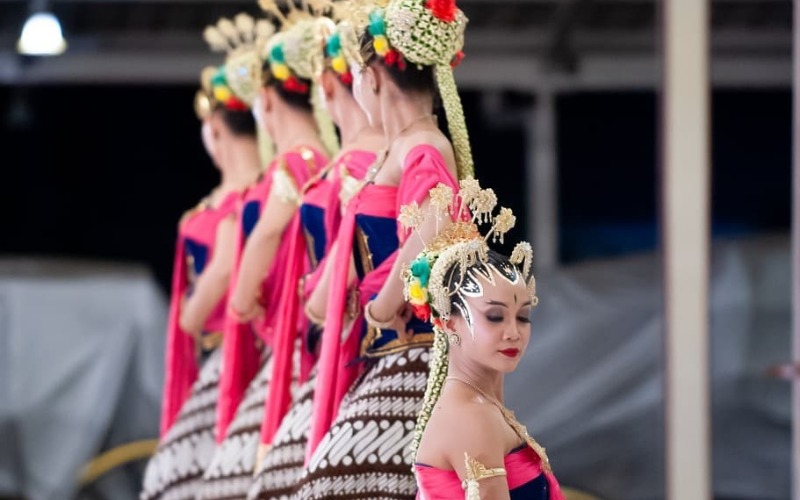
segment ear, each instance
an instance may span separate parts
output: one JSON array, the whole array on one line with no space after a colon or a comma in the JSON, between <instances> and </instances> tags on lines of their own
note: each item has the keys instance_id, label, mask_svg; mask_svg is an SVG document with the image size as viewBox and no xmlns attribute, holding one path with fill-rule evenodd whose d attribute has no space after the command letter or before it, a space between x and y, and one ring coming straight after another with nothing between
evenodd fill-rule
<instances>
[{"instance_id":1,"label":"ear","mask_svg":"<svg viewBox=\"0 0 800 500\"><path fill-rule=\"evenodd\" d=\"M261 112L268 113L272 110L274 103L274 90L269 87L263 87L263 86L258 89L258 93L260 98L262 108Z\"/></svg>"},{"instance_id":2,"label":"ear","mask_svg":"<svg viewBox=\"0 0 800 500\"><path fill-rule=\"evenodd\" d=\"M336 82L337 77L330 70L326 70L321 74L320 81L321 86L326 99L330 100L335 92L335 88Z\"/></svg>"},{"instance_id":3,"label":"ear","mask_svg":"<svg viewBox=\"0 0 800 500\"><path fill-rule=\"evenodd\" d=\"M445 329L447 333L450 333L455 331L455 319L453 315L451 315L444 323Z\"/></svg>"},{"instance_id":4,"label":"ear","mask_svg":"<svg viewBox=\"0 0 800 500\"><path fill-rule=\"evenodd\" d=\"M380 72L372 63L365 68L364 77L365 88L369 89L373 92L377 94L379 92L381 84L381 77Z\"/></svg>"},{"instance_id":5,"label":"ear","mask_svg":"<svg viewBox=\"0 0 800 500\"><path fill-rule=\"evenodd\" d=\"M224 128L221 122L221 118L218 113L212 113L207 121L210 131L212 138L216 140L219 138L221 133L224 132Z\"/></svg>"}]
</instances>

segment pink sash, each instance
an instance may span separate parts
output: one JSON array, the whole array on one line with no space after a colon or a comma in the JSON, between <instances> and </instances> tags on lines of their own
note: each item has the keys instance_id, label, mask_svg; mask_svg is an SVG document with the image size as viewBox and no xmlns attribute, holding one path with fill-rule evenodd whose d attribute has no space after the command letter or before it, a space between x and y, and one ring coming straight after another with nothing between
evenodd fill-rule
<instances>
[{"instance_id":1,"label":"pink sash","mask_svg":"<svg viewBox=\"0 0 800 500\"><path fill-rule=\"evenodd\" d=\"M299 223L299 214L295 214L285 229L278 249L261 288L260 303L265 309L263 320L244 325L229 316L226 320L223 342L223 360L217 409L216 438L218 442L222 441L250 383L260 367L260 355L255 342L253 331L269 346L273 347L273 333L280 316L283 300L295 300L296 294L284 293L282 287L288 275L294 272L290 267L297 264L292 261L295 249L291 244L291 239L286 237ZM257 199L261 204L260 217L264 216L263 207L271 191L273 176L277 169L284 168L300 189L327 161L324 156L310 148L302 147L283 154L274 160L259 183L252 187L246 196L244 203ZM231 275L231 288L235 285L246 240L242 227L243 223L240 219L235 268Z\"/></svg>"},{"instance_id":2,"label":"pink sash","mask_svg":"<svg viewBox=\"0 0 800 500\"><path fill-rule=\"evenodd\" d=\"M298 215L287 235L291 249L283 284L286 297L279 312L275 332L273 347L273 367L261 430L261 442L269 444L287 412L291 403L292 356L299 332L304 330L306 322L300 311L300 298L296 291L297 285L307 268L306 262L308 253L302 222ZM315 205L325 210L326 255L332 245L340 217L328 215L331 213L338 214L340 210L339 193L341 189L340 167L343 163L351 176L362 178L368 167L374 160L375 154L363 151L353 151L344 154L334 167L332 174L306 187L303 197L303 203ZM306 355L300 380L306 380L313 363ZM316 284L323 268L324 257L310 278ZM306 291L310 289L307 278Z\"/></svg>"},{"instance_id":3,"label":"pink sash","mask_svg":"<svg viewBox=\"0 0 800 500\"><path fill-rule=\"evenodd\" d=\"M353 366L352 362L358 357L360 339L358 334L363 320L361 316L357 318L351 331L342 340L342 333L348 293L347 271L334 276L331 282L327 307L326 322L322 337L322 346L318 367L318 377L319 383L314 395L312 423L306 455L306 463L310 459L317 446L332 425L344 396L360 373L361 366ZM338 237L339 244L333 256L335 269L349 269L352 256L357 214L362 214L395 219L401 207L414 201L421 204L427 199L430 190L441 182L457 190L458 186L439 151L430 145L419 145L412 149L405 159L401 181L399 187L370 184L364 187L349 203L341 224ZM397 250L357 284L362 304L381 289L388 277L397 255ZM398 225L398 237L402 245L408 235Z\"/></svg>"},{"instance_id":4,"label":"pink sash","mask_svg":"<svg viewBox=\"0 0 800 500\"><path fill-rule=\"evenodd\" d=\"M196 356L195 339L181 329L179 323L182 301L188 290L189 272L185 244L187 237L203 244L209 249L209 261L213 254L218 224L235 211L241 192L232 192L226 196L217 208L205 208L189 214L179 225L174 262L167 330L166 369L164 390L162 398L162 410L160 431L162 438L172 426L198 375L198 369ZM212 331L219 328L224 320L224 307L227 299L223 298L218 306L206 322L206 331Z\"/></svg>"}]
</instances>

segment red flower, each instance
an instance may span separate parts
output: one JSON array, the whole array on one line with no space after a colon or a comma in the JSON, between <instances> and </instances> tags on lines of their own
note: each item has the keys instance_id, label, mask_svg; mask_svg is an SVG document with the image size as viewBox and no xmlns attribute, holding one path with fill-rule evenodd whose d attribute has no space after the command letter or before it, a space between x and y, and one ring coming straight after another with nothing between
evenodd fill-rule
<instances>
[{"instance_id":1,"label":"red flower","mask_svg":"<svg viewBox=\"0 0 800 500\"><path fill-rule=\"evenodd\" d=\"M247 105L240 100L234 97L232 97L225 103L225 107L229 110L234 111L248 111L249 109Z\"/></svg>"},{"instance_id":2,"label":"red flower","mask_svg":"<svg viewBox=\"0 0 800 500\"><path fill-rule=\"evenodd\" d=\"M352 73L348 71L349 72L340 75L340 80L343 84L347 86L351 86L353 82L353 80Z\"/></svg>"},{"instance_id":3,"label":"red flower","mask_svg":"<svg viewBox=\"0 0 800 500\"><path fill-rule=\"evenodd\" d=\"M429 305L425 304L426 305L412 305L412 309L415 316L419 319L423 321L430 321L431 314L431 310Z\"/></svg>"},{"instance_id":4,"label":"red flower","mask_svg":"<svg viewBox=\"0 0 800 500\"><path fill-rule=\"evenodd\" d=\"M439 329L443 329L444 327L443 323L440 318L437 318L433 319L433 325Z\"/></svg>"},{"instance_id":5,"label":"red flower","mask_svg":"<svg viewBox=\"0 0 800 500\"><path fill-rule=\"evenodd\" d=\"M457 9L455 4L455 0L427 0L425 7L431 10L434 16L444 22L453 22L456 18Z\"/></svg>"},{"instance_id":6,"label":"red flower","mask_svg":"<svg viewBox=\"0 0 800 500\"><path fill-rule=\"evenodd\" d=\"M396 64L399 58L399 53L395 50L393 49L388 51L384 57L384 60L387 65L391 66Z\"/></svg>"},{"instance_id":7,"label":"red flower","mask_svg":"<svg viewBox=\"0 0 800 500\"><path fill-rule=\"evenodd\" d=\"M283 88L288 91L297 93L304 94L308 92L308 85L304 83L299 81L295 76L293 76L283 82Z\"/></svg>"},{"instance_id":8,"label":"red flower","mask_svg":"<svg viewBox=\"0 0 800 500\"><path fill-rule=\"evenodd\" d=\"M465 53L463 51L459 51L453 58L451 62L451 67L455 68L457 66L462 62L465 57Z\"/></svg>"}]
</instances>

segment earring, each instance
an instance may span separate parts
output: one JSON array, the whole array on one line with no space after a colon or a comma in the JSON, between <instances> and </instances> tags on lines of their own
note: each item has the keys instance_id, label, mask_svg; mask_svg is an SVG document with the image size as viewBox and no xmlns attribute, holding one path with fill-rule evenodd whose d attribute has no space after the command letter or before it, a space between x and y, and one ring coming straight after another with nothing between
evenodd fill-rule
<instances>
[{"instance_id":1,"label":"earring","mask_svg":"<svg viewBox=\"0 0 800 500\"><path fill-rule=\"evenodd\" d=\"M448 335L448 343L451 345L456 346L460 345L461 341L461 339L459 335L455 333L452 333Z\"/></svg>"}]
</instances>

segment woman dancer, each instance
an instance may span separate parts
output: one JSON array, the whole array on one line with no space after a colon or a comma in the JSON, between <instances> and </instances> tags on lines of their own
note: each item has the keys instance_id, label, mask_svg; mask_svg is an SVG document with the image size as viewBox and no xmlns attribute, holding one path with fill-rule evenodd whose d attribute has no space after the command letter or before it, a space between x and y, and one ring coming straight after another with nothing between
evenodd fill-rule
<instances>
[{"instance_id":1,"label":"woman dancer","mask_svg":"<svg viewBox=\"0 0 800 500\"><path fill-rule=\"evenodd\" d=\"M312 397L317 381L314 371L307 377L314 362L325 315L324 302L327 298L327 288L333 274L348 273L350 267L338 268L328 265L327 255L334 242L341 217L341 204L351 197L359 181L376 158L375 151L384 145L383 130L371 124L354 99L352 92L352 76L344 57L341 35L331 20L321 16L313 22L297 25L291 32L297 40L315 40L307 54L317 66L315 81L322 95L322 101L341 132L342 151L321 176L310 183L304 194L301 209L302 229L294 237L306 244L314 271L302 279L301 286L306 302L304 319L309 323L301 365L301 380L308 378L301 386L288 411L283 415L288 394L289 366L285 367L273 376L261 436L263 453L259 462L256 479L248 498L280 498L287 495L295 487L302 471L310 421ZM292 338L282 342L285 350L283 357L287 361L291 358ZM289 321L281 331L285 334L296 333L295 325ZM318 298L313 304L309 299L312 292ZM312 37L306 30L311 30L316 33ZM278 381L284 380L283 387Z\"/></svg>"},{"instance_id":2,"label":"woman dancer","mask_svg":"<svg viewBox=\"0 0 800 500\"><path fill-rule=\"evenodd\" d=\"M456 171L471 172L471 161L461 109L449 65L459 58L466 18L451 2L390 1L386 8L370 13L368 30L361 38L361 64L354 65L354 96L370 118L382 121L389 148L386 160L368 172L368 182L350 202L340 229L340 242L351 242L334 250L335 267L345 267L353 257L359 277L354 289L363 316L343 332L339 312L344 309L348 294L347 280L332 280L319 369L320 384L315 395L312 429L309 440L309 460L296 497L306 499L329 498L413 498L416 491L409 448L428 373L427 363L434 330L429 323L411 318L404 305L400 271L422 248L421 243L396 227L400 206L416 202L426 219L420 230L428 238L448 223L428 216L429 190L440 183L457 188ZM445 107L455 147L450 144L432 119L437 86Z\"/></svg>"},{"instance_id":3,"label":"woman dancer","mask_svg":"<svg viewBox=\"0 0 800 500\"><path fill-rule=\"evenodd\" d=\"M327 161L319 130L325 130L331 143L335 142L335 132L324 118L324 111L312 106L310 76L289 57L284 60L292 75L283 80L269 79L262 87L257 83L261 78L261 52L274 52L286 43L288 33L282 27L281 31L269 37L264 44L246 52L239 48L232 51L232 57L239 61L246 60L249 71L243 72L237 94L254 103L254 112L275 142L277 154L264 176L246 195L240 223L241 242L246 238L232 291L229 311L232 316L223 344L223 371L220 391L218 437L219 445L204 475L198 499L244 498L250 486L256 458L265 397L272 380L274 362L284 367L282 337L276 334L299 300L295 292L299 277L305 269L305 255L293 239L300 226L300 202L304 185L321 173ZM260 343L266 345L267 350L259 354L251 324ZM288 386L288 381L278 380L279 384ZM218 24L218 31L224 32L225 27ZM298 323L294 314L293 327Z\"/></svg>"},{"instance_id":4,"label":"woman dancer","mask_svg":"<svg viewBox=\"0 0 800 500\"><path fill-rule=\"evenodd\" d=\"M184 215L179 225L168 330L167 369L162 413L161 444L148 465L141 499L193 499L202 473L211 458L214 444L215 401L217 396L221 355L218 348L222 338L229 275L233 265L233 237L235 230L235 210L243 189L255 180L260 170L254 120L248 107L233 96L227 83L224 68L204 70L204 84L196 99L196 107L203 120L203 137L206 148L222 176L220 185L194 209ZM199 362L196 353L200 353L204 363Z\"/></svg>"},{"instance_id":5,"label":"woman dancer","mask_svg":"<svg viewBox=\"0 0 800 500\"><path fill-rule=\"evenodd\" d=\"M464 498L468 500L493 499L559 500L563 498L544 449L527 432L502 402L504 375L515 370L528 345L530 337L530 312L537 302L535 280L531 273L532 253L530 243L519 243L508 258L489 249L488 239L499 240L514 226L515 218L510 210L502 207L497 216L492 215L498 199L491 190L481 190L476 180L463 180L458 200L448 188L435 188L430 195L441 216L454 216L457 222L435 237L404 273L405 293L417 317L433 320L436 337L425 399L418 421L412 450L417 451L415 469L418 480L419 499L434 500ZM419 220L416 207L408 207L403 213L401 222L414 228ZM484 237L479 230L479 223L492 224Z\"/></svg>"}]
</instances>

